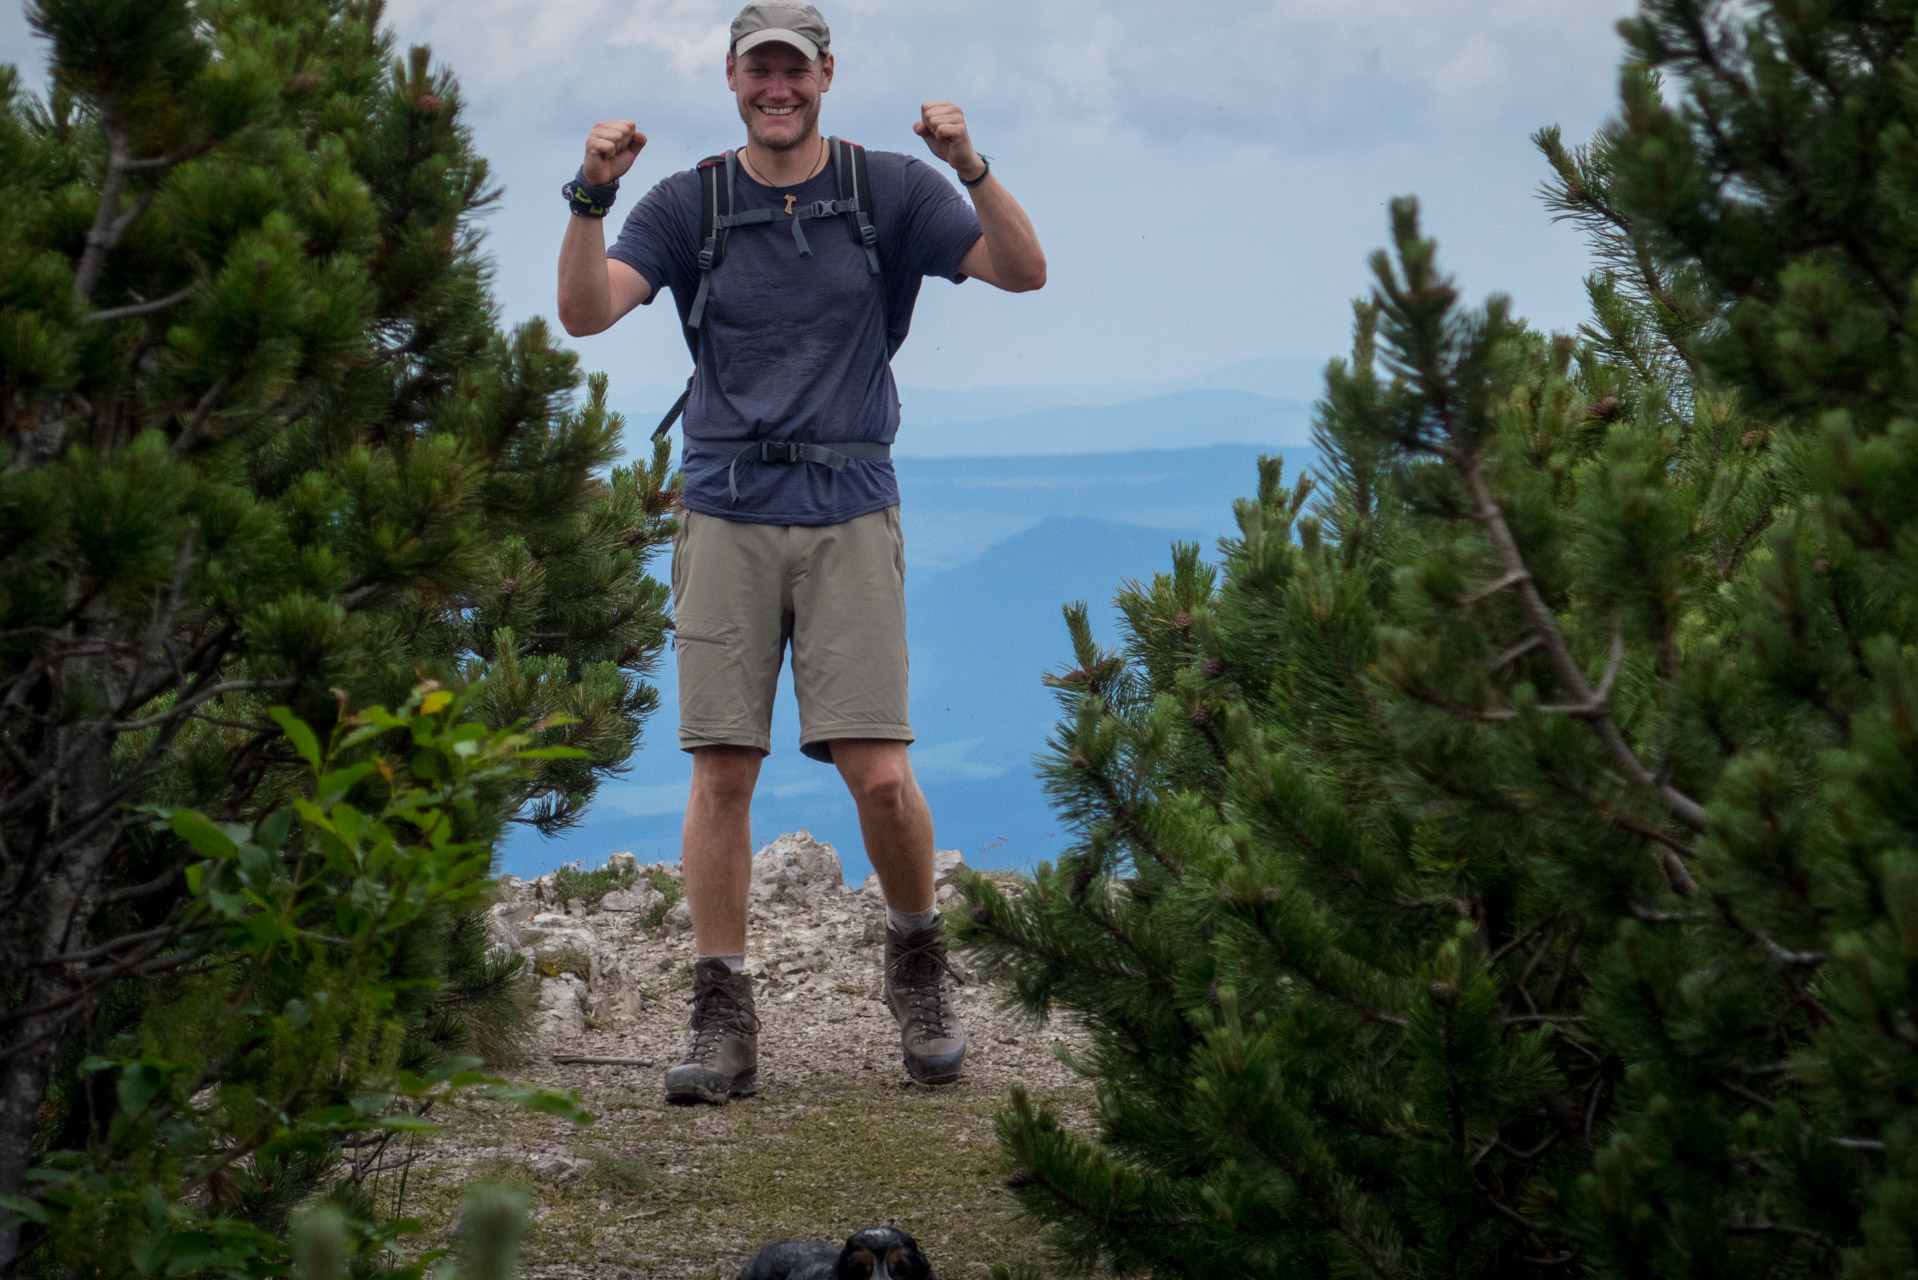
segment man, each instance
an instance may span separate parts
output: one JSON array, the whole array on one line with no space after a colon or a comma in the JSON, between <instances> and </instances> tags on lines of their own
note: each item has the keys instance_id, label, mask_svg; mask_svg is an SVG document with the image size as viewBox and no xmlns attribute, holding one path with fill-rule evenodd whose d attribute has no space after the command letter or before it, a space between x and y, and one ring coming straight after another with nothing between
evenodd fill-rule
<instances>
[{"instance_id":1,"label":"man","mask_svg":"<svg viewBox=\"0 0 1918 1280\"><path fill-rule=\"evenodd\" d=\"M889 361L905 335L922 277L977 278L1014 293L1043 286L1046 261L1028 218L973 145L962 110L950 102L925 102L913 130L970 192L972 206L925 162L898 153L836 151L817 128L822 99L835 76L827 24L811 4L749 3L732 24L725 71L748 136L737 155L662 179L636 206L609 251L601 220L647 140L632 121L601 121L592 130L579 176L565 188L573 212L559 259L559 315L569 334L597 334L669 286L696 357L685 405L684 516L672 568L682 747L694 756L681 856L697 947L692 1035L683 1059L665 1072L668 1100L722 1103L756 1088L756 1012L744 963L750 866L750 802L769 737L776 678L790 642L804 752L837 767L857 806L863 839L888 903L885 998L899 1024L906 1071L922 1083L957 1080L966 1036L951 1004L942 927L933 905L933 821L911 772L898 490L888 455L900 413ZM862 171L871 188L855 203L846 200ZM709 222L735 217L721 235Z\"/></svg>"}]
</instances>

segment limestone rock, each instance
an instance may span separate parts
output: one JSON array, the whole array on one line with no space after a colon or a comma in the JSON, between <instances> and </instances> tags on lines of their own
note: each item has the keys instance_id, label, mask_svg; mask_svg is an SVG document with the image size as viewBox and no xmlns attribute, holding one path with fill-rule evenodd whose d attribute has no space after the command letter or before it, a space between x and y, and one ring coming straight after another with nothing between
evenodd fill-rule
<instances>
[{"instance_id":1,"label":"limestone rock","mask_svg":"<svg viewBox=\"0 0 1918 1280\"><path fill-rule=\"evenodd\" d=\"M607 912L644 912L650 910L664 896L649 883L642 880L631 888L616 890L605 895L600 901L599 910Z\"/></svg>"},{"instance_id":2,"label":"limestone rock","mask_svg":"<svg viewBox=\"0 0 1918 1280\"><path fill-rule=\"evenodd\" d=\"M518 927L519 945L534 970L544 977L554 978L570 973L590 985L601 976L602 969L602 952L607 951L597 934L590 928L569 916L543 911Z\"/></svg>"},{"instance_id":3,"label":"limestone rock","mask_svg":"<svg viewBox=\"0 0 1918 1280\"><path fill-rule=\"evenodd\" d=\"M547 1034L568 1038L579 1037L585 1033L585 998L588 985L574 974L563 974L558 977L541 978L539 994L542 1020Z\"/></svg>"},{"instance_id":4,"label":"limestone rock","mask_svg":"<svg viewBox=\"0 0 1918 1280\"><path fill-rule=\"evenodd\" d=\"M690 932L692 925L689 901L683 898L667 912L662 921L663 926L675 936Z\"/></svg>"},{"instance_id":5,"label":"limestone rock","mask_svg":"<svg viewBox=\"0 0 1918 1280\"><path fill-rule=\"evenodd\" d=\"M606 867L610 870L616 872L636 872L638 864L634 854L627 851L611 853L606 860Z\"/></svg>"},{"instance_id":6,"label":"limestone rock","mask_svg":"<svg viewBox=\"0 0 1918 1280\"><path fill-rule=\"evenodd\" d=\"M937 850L933 855L935 882L936 887L953 883L957 872L967 869L963 853L958 850Z\"/></svg>"},{"instance_id":7,"label":"limestone rock","mask_svg":"<svg viewBox=\"0 0 1918 1280\"><path fill-rule=\"evenodd\" d=\"M529 1161L530 1168L538 1176L559 1183L569 1182L578 1176L584 1165L583 1161L567 1153L555 1151L548 1151L532 1156Z\"/></svg>"},{"instance_id":8,"label":"limestone rock","mask_svg":"<svg viewBox=\"0 0 1918 1280\"><path fill-rule=\"evenodd\" d=\"M839 856L831 845L814 840L808 831L780 835L753 858L751 894L758 901L796 905L819 902L830 896L837 896L843 888L843 874Z\"/></svg>"}]
</instances>

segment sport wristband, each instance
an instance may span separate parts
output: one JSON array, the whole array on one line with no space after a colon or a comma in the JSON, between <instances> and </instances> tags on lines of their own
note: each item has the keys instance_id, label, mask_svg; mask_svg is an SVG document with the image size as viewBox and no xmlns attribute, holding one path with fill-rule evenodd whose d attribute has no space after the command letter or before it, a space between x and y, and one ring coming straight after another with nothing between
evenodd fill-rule
<instances>
[{"instance_id":1,"label":"sport wristband","mask_svg":"<svg viewBox=\"0 0 1918 1280\"><path fill-rule=\"evenodd\" d=\"M974 189L983 183L990 174L990 158L982 153L980 158L984 167L977 178L970 180L960 177L962 185L969 190Z\"/></svg>"},{"instance_id":2,"label":"sport wristband","mask_svg":"<svg viewBox=\"0 0 1918 1280\"><path fill-rule=\"evenodd\" d=\"M619 187L618 179L608 184L596 185L588 182L584 177L583 168L577 175L562 186L562 195L567 199L571 212L576 216L604 219L613 204Z\"/></svg>"}]
</instances>

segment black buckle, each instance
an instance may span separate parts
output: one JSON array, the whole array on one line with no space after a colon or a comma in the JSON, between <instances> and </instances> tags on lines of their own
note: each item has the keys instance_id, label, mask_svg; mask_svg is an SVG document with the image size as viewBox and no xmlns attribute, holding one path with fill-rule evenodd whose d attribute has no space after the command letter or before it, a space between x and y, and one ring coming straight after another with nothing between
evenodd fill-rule
<instances>
[{"instance_id":1,"label":"black buckle","mask_svg":"<svg viewBox=\"0 0 1918 1280\"><path fill-rule=\"evenodd\" d=\"M765 440L760 442L759 462L796 464L802 461L800 442L788 441Z\"/></svg>"},{"instance_id":2,"label":"black buckle","mask_svg":"<svg viewBox=\"0 0 1918 1280\"><path fill-rule=\"evenodd\" d=\"M822 218L833 216L839 212L835 202L827 201L815 201L809 206L808 215L813 218Z\"/></svg>"},{"instance_id":3,"label":"black buckle","mask_svg":"<svg viewBox=\"0 0 1918 1280\"><path fill-rule=\"evenodd\" d=\"M716 247L709 242L708 246L702 247L697 256L698 265L703 272L712 270Z\"/></svg>"}]
</instances>

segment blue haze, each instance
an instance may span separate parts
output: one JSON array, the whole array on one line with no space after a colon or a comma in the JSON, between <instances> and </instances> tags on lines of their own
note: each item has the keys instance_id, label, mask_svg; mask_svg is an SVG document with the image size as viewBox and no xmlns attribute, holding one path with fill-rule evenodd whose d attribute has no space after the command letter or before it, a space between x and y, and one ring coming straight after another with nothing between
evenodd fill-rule
<instances>
[{"instance_id":1,"label":"blue haze","mask_svg":"<svg viewBox=\"0 0 1918 1280\"><path fill-rule=\"evenodd\" d=\"M1168 568L1174 540L1195 541L1213 559L1218 538L1233 533L1232 501L1253 491L1260 452L1282 452L1290 475L1312 464L1311 448L1226 444L1210 448L1007 457L901 458L898 462L907 547L915 770L932 806L939 847L960 849L974 866L1022 868L1053 857L1072 840L1048 807L1033 764L1057 718L1057 704L1039 680L1043 672L1072 666L1060 608L1072 599L1088 602L1102 642L1117 642L1111 599L1121 581ZM670 658L659 676L663 699L626 776L606 783L580 827L553 841L522 830L504 848L501 869L526 876L575 860L595 866L614 850L631 850L643 861L675 861L690 764L674 743L675 688ZM789 670L783 677L772 737L753 811L754 847L783 832L804 828L838 848L851 884L869 873L852 805L833 770L799 755Z\"/></svg>"}]
</instances>

